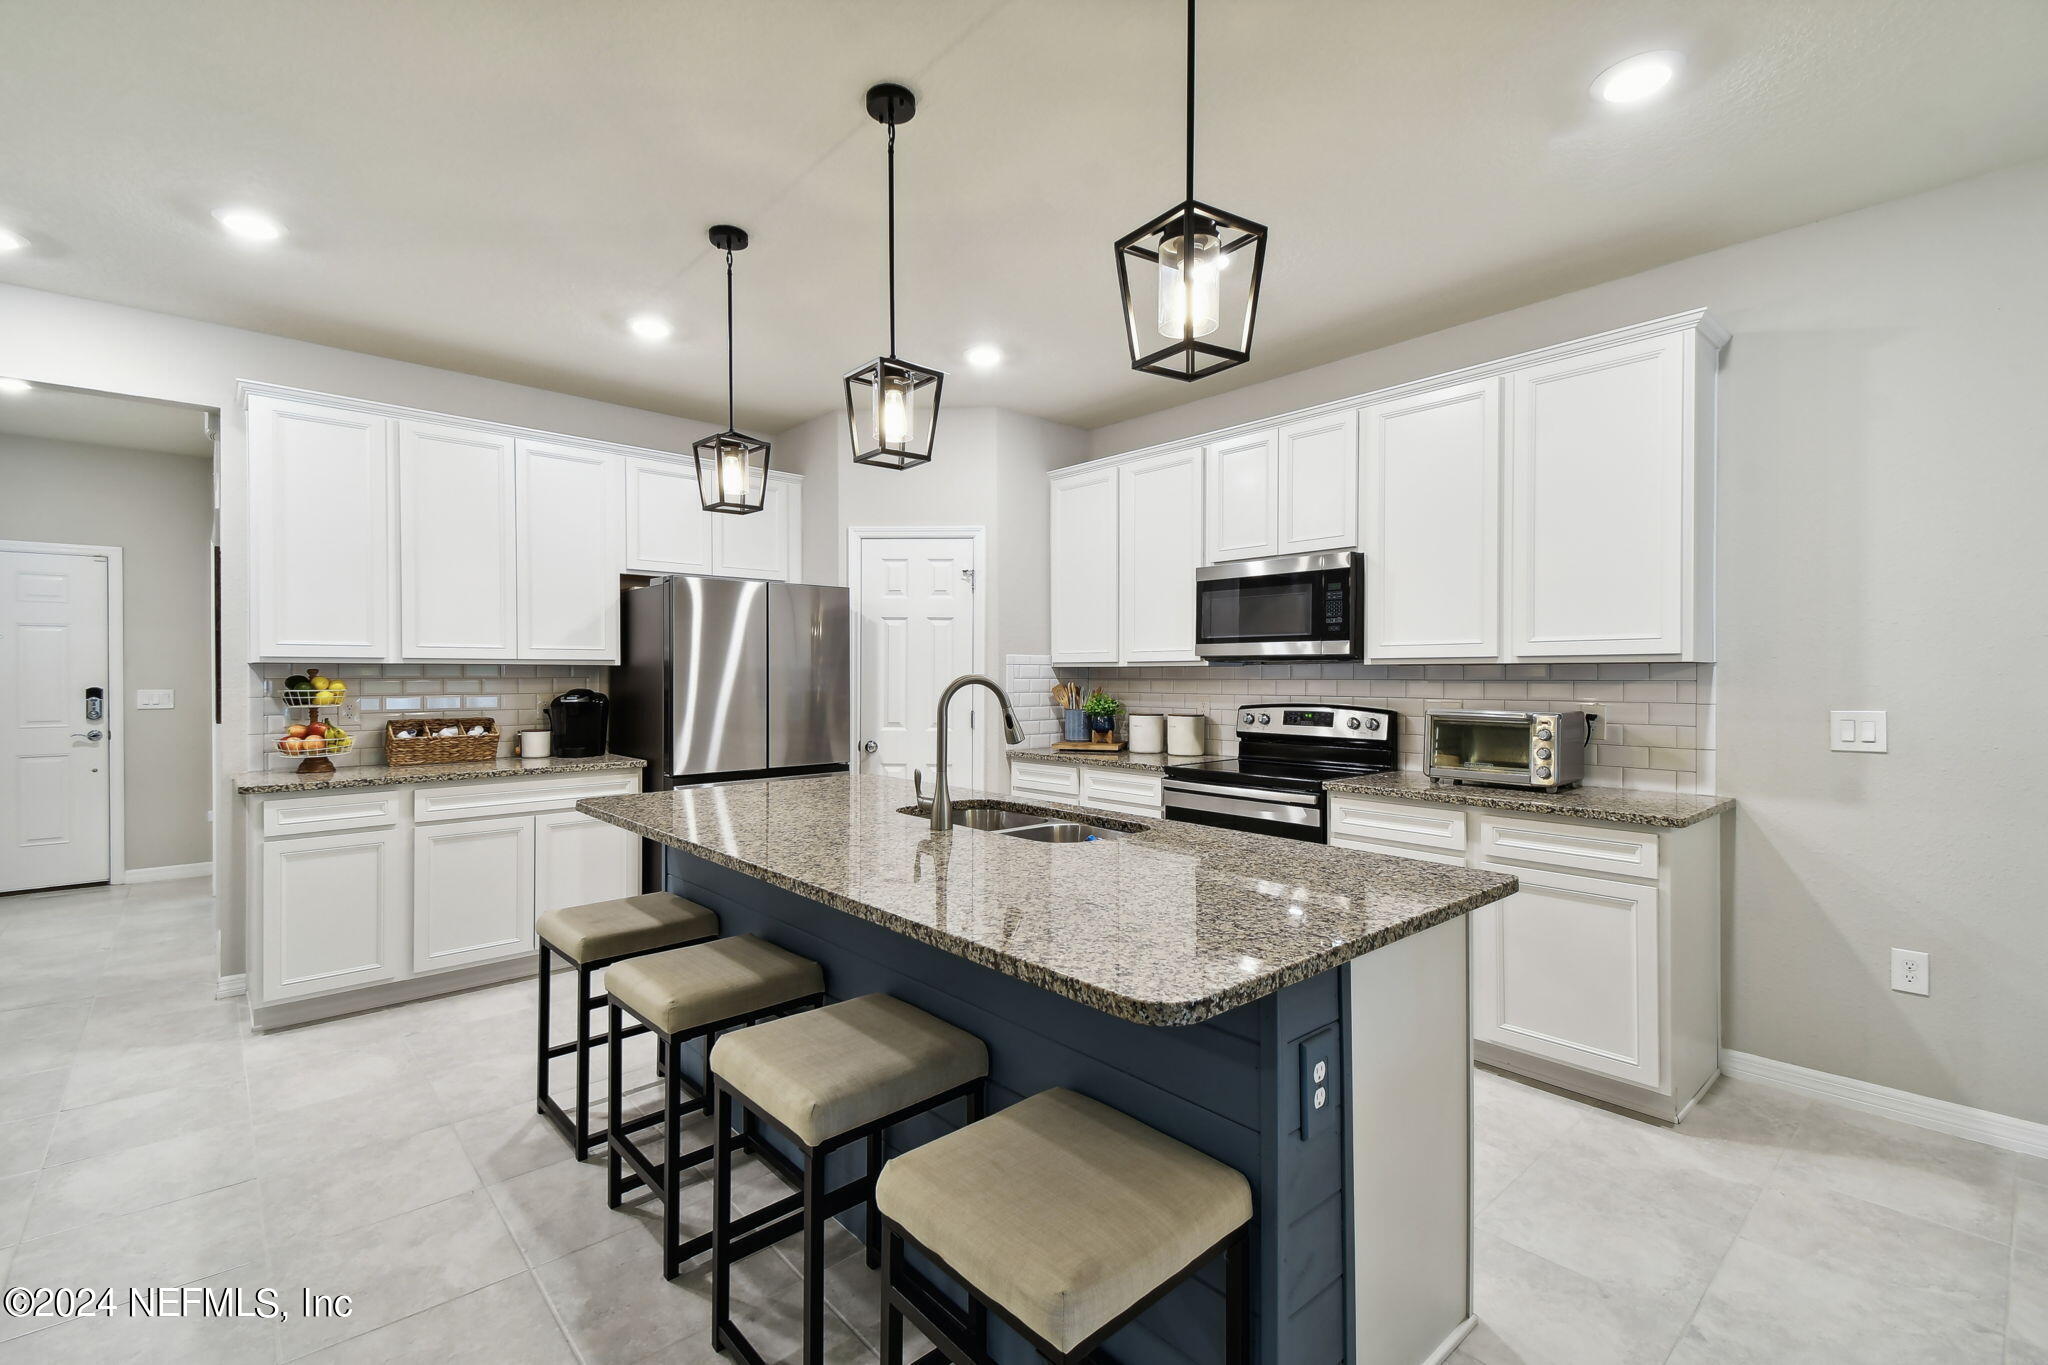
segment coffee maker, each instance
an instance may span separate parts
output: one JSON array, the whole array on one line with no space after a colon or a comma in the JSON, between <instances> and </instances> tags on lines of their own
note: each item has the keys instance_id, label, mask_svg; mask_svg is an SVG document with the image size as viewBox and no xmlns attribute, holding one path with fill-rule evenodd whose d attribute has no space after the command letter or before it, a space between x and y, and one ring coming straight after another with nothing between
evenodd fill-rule
<instances>
[{"instance_id":1,"label":"coffee maker","mask_svg":"<svg viewBox=\"0 0 2048 1365\"><path fill-rule=\"evenodd\" d=\"M609 700L605 694L586 688L576 688L559 695L544 708L551 734L551 754L557 758L597 757L605 753L608 744Z\"/></svg>"}]
</instances>

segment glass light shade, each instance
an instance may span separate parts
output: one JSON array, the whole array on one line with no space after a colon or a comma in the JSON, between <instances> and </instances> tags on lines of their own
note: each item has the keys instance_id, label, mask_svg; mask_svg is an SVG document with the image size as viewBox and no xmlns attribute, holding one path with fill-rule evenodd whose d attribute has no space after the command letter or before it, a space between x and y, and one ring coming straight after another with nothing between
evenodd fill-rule
<instances>
[{"instance_id":1,"label":"glass light shade","mask_svg":"<svg viewBox=\"0 0 2048 1365\"><path fill-rule=\"evenodd\" d=\"M885 355L845 375L846 411L849 434L856 462L900 470L930 461L941 402L944 373Z\"/></svg>"},{"instance_id":2,"label":"glass light shade","mask_svg":"<svg viewBox=\"0 0 2048 1365\"><path fill-rule=\"evenodd\" d=\"M1189 336L1208 336L1217 330L1220 323L1222 255L1216 233L1198 229L1191 234L1179 230L1160 243L1157 282L1157 330L1161 336L1177 339ZM1192 329L1186 324L1192 315ZM1187 248L1191 236L1193 247Z\"/></svg>"},{"instance_id":3,"label":"glass light shade","mask_svg":"<svg viewBox=\"0 0 2048 1365\"><path fill-rule=\"evenodd\" d=\"M741 515L759 511L762 507L771 448L769 442L730 430L700 439L692 446L702 506L707 511Z\"/></svg>"}]
</instances>

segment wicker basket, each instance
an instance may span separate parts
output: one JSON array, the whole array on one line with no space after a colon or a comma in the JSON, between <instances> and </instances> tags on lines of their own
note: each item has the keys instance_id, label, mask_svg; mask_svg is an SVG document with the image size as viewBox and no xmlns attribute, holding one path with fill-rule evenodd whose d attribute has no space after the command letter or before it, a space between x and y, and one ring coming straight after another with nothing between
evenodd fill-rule
<instances>
[{"instance_id":1,"label":"wicker basket","mask_svg":"<svg viewBox=\"0 0 2048 1365\"><path fill-rule=\"evenodd\" d=\"M393 766L420 764L487 761L495 759L498 753L499 735L494 717L485 716L437 715L407 719L391 719L386 722L386 762ZM445 737L429 735L417 738L400 738L397 732L403 728L437 729L453 725L465 731L476 725L484 726L485 734Z\"/></svg>"}]
</instances>

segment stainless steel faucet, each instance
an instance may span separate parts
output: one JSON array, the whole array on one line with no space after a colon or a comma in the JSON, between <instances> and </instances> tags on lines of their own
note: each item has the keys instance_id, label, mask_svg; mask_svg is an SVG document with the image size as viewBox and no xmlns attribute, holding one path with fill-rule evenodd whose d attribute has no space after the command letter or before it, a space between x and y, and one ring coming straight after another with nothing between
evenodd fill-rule
<instances>
[{"instance_id":1,"label":"stainless steel faucet","mask_svg":"<svg viewBox=\"0 0 2048 1365\"><path fill-rule=\"evenodd\" d=\"M1015 719L1010 701L1001 686L984 675L963 675L950 683L940 695L937 705L937 747L935 781L931 804L930 828L934 832L947 832L954 826L948 776L948 734L947 713L954 694L968 685L980 685L991 691L1000 705L1007 743L1022 744L1023 738Z\"/></svg>"}]
</instances>

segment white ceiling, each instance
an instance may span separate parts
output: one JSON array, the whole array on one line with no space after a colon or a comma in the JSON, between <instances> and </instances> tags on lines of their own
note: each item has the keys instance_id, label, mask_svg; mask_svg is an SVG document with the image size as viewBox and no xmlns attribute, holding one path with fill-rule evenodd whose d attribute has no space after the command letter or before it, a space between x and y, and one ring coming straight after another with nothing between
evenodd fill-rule
<instances>
[{"instance_id":1,"label":"white ceiling","mask_svg":"<svg viewBox=\"0 0 2048 1365\"><path fill-rule=\"evenodd\" d=\"M207 411L180 405L37 384L24 393L0 393L0 433L134 450L211 458L214 443L207 433Z\"/></svg>"},{"instance_id":2,"label":"white ceiling","mask_svg":"<svg viewBox=\"0 0 2048 1365\"><path fill-rule=\"evenodd\" d=\"M1255 363L1193 387L1129 371L1116 303L1111 241L1179 198L1181 7L1177 0L433 0L200 0L169 6L118 0L0 0L0 220L33 244L0 260L0 280L182 314L694 417L723 418L722 269L702 233L718 220L749 227L755 246L740 258L740 423L768 434L838 404L841 373L882 348L882 130L862 112L861 92L877 79L904 80L922 103L899 140L903 356L949 370L949 403L995 403L1089 427L2048 153L2048 3L2024 0L1214 0L1204 6L1199 195L1273 229ZM1586 87L1613 60L1660 47L1683 51L1689 66L1668 98L1634 110L1596 104ZM292 235L269 249L230 243L209 216L230 203L273 211ZM623 319L648 309L677 320L674 340L652 347L626 336ZM959 360L975 341L1001 344L1008 362L982 375Z\"/></svg>"}]
</instances>

